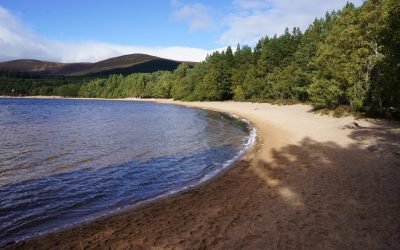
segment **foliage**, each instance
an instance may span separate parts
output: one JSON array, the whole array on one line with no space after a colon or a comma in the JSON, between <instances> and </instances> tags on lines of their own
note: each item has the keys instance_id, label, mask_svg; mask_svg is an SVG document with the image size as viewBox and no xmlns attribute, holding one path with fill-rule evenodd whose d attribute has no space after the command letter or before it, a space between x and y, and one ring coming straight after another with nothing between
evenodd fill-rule
<instances>
[{"instance_id":1,"label":"foliage","mask_svg":"<svg viewBox=\"0 0 400 250\"><path fill-rule=\"evenodd\" d=\"M55 95L75 97L77 96L80 88L83 83L88 81L89 78L85 77L74 77L54 76L50 76L46 77L34 74L28 73L12 72L4 71L0 73L0 95Z\"/></svg>"},{"instance_id":2,"label":"foliage","mask_svg":"<svg viewBox=\"0 0 400 250\"><path fill-rule=\"evenodd\" d=\"M13 89L22 94L29 94L95 97L112 98L137 97L173 98L178 100L201 101L210 100L214 101L231 100L243 101L260 100L282 103L290 103L294 101L311 102L318 109L334 109L344 106L349 107L353 111L366 111L377 115L392 116L400 111L400 0L369 0L357 8L349 2L341 11L327 12L324 18L318 18L302 33L299 28L286 28L282 35L270 37L266 36L260 39L254 48L238 45L234 51L230 46L225 51L211 53L205 60L191 68L186 64L181 64L173 71L160 71L153 73L137 73L125 76L117 74L101 78L83 79L87 81L83 85L81 79L39 79L32 76L18 76L2 73L0 80L0 94L8 94ZM13 83L13 79L19 79L17 83Z\"/></svg>"}]
</instances>

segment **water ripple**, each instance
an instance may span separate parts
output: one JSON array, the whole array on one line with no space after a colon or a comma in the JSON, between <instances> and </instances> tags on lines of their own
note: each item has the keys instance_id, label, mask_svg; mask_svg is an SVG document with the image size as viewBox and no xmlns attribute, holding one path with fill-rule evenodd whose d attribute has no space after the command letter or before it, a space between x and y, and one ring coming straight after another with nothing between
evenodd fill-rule
<instances>
[{"instance_id":1,"label":"water ripple","mask_svg":"<svg viewBox=\"0 0 400 250\"><path fill-rule=\"evenodd\" d=\"M195 184L221 169L228 162L237 156L245 146L248 136L248 131L235 121L225 115L213 112L169 105L126 102L62 100L12 99L0 99L0 198L0 245L81 221L157 196L170 193Z\"/></svg>"}]
</instances>

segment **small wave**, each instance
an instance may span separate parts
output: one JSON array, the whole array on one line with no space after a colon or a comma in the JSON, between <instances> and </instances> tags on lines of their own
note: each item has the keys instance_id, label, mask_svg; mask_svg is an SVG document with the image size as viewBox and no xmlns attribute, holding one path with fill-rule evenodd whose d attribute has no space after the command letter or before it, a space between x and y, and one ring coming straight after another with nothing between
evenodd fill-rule
<instances>
[{"instance_id":1,"label":"small wave","mask_svg":"<svg viewBox=\"0 0 400 250\"><path fill-rule=\"evenodd\" d=\"M49 109L52 119L45 119L36 113L42 110L38 108L28 111L31 120L38 119L35 124L28 123L21 129L26 132L26 137L9 136L13 146L24 152L31 149L38 149L38 153L28 153L29 158L21 154L17 160L12 159L12 171L7 167L0 168L0 181L6 180L7 185L0 186L2 197L0 204L0 228L8 223L17 231L6 232L10 227L0 230L8 234L6 238L0 237L0 245L10 241L22 240L38 235L92 220L127 209L193 188L197 185L212 178L238 160L252 145L255 140L256 132L248 121L237 116L210 110L205 111L188 109L170 105L127 103L68 101L69 105L58 105L59 100L54 100L55 105L37 100L38 104ZM32 105L16 106L15 118L19 117L25 109L32 109ZM1 161L14 154L12 150L6 150L0 157ZM60 136L47 133L45 129L60 131ZM0 141L3 149L9 148L10 141ZM34 138L35 145L26 146ZM36 214L40 210L44 214Z\"/></svg>"},{"instance_id":2,"label":"small wave","mask_svg":"<svg viewBox=\"0 0 400 250\"><path fill-rule=\"evenodd\" d=\"M99 219L101 217L109 216L115 214L134 209L143 205L151 203L163 198L183 192L191 189L205 182L210 180L215 177L220 173L225 170L238 160L252 147L256 140L257 135L257 131L250 121L232 114L227 114L234 118L242 121L246 123L251 129L246 141L244 144L244 148L237 153L232 159L230 159L223 163L221 167L211 172L206 174L201 178L197 181L193 182L178 189L172 190L156 196L141 201L137 201L136 203L118 207L111 210L107 212L98 213L94 215L86 217L83 221L79 222L71 223L65 225L61 227L56 227L50 230L26 237L21 240L25 240L33 237L42 235L67 228Z\"/></svg>"},{"instance_id":3,"label":"small wave","mask_svg":"<svg viewBox=\"0 0 400 250\"><path fill-rule=\"evenodd\" d=\"M201 183L207 181L211 179L231 165L241 158L254 143L256 139L257 133L256 128L252 127L248 138L247 141L244 145L245 147L241 150L238 153L234 158L228 160L223 164L221 168L207 174L201 179L199 183ZM241 120L245 122L251 126L250 122L242 118L240 118Z\"/></svg>"},{"instance_id":4,"label":"small wave","mask_svg":"<svg viewBox=\"0 0 400 250\"><path fill-rule=\"evenodd\" d=\"M52 161L60 158L66 155L68 155L68 153L63 153L61 154L50 156L44 159L42 162Z\"/></svg>"}]
</instances>

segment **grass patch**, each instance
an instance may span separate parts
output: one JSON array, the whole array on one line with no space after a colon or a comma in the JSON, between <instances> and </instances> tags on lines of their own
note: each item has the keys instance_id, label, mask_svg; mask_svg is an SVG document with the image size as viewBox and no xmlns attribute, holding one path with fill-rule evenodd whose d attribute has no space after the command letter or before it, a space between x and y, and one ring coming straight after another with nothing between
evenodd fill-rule
<instances>
[{"instance_id":1,"label":"grass patch","mask_svg":"<svg viewBox=\"0 0 400 250\"><path fill-rule=\"evenodd\" d=\"M342 117L349 116L351 113L350 107L348 106L340 106L336 108L333 111L333 117L339 118Z\"/></svg>"},{"instance_id":2,"label":"grass patch","mask_svg":"<svg viewBox=\"0 0 400 250\"><path fill-rule=\"evenodd\" d=\"M304 102L294 99L249 99L244 102L261 103L268 103L270 104L282 106L283 105L289 105L300 104L304 104Z\"/></svg>"},{"instance_id":3,"label":"grass patch","mask_svg":"<svg viewBox=\"0 0 400 250\"><path fill-rule=\"evenodd\" d=\"M357 117L362 115L362 113L352 111L350 106L342 105L343 106L339 106L334 109L322 108L314 108L309 112L312 112L318 114L318 113L322 115L332 116L336 118L345 117L350 115L357 116Z\"/></svg>"},{"instance_id":4,"label":"grass patch","mask_svg":"<svg viewBox=\"0 0 400 250\"><path fill-rule=\"evenodd\" d=\"M395 129L391 129L390 132L396 134L400 134L400 128L393 128Z\"/></svg>"}]
</instances>

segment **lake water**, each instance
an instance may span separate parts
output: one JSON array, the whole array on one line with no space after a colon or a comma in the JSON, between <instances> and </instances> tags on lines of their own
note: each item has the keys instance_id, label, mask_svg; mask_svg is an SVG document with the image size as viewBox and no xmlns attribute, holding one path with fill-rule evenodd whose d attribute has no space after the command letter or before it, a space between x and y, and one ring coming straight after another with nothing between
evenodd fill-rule
<instances>
[{"instance_id":1,"label":"lake water","mask_svg":"<svg viewBox=\"0 0 400 250\"><path fill-rule=\"evenodd\" d=\"M34 99L0 99L0 246L12 241L20 240L37 234L64 227L103 215L142 201L176 192L206 180L237 159L252 139L248 128L244 122L216 112L178 106L139 102L89 100Z\"/></svg>"}]
</instances>

